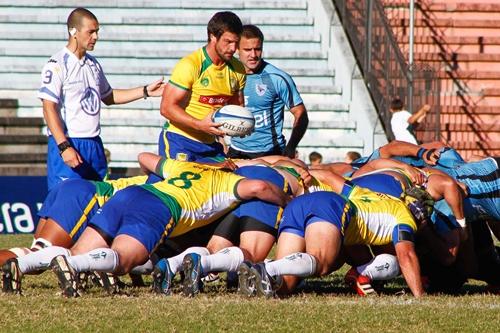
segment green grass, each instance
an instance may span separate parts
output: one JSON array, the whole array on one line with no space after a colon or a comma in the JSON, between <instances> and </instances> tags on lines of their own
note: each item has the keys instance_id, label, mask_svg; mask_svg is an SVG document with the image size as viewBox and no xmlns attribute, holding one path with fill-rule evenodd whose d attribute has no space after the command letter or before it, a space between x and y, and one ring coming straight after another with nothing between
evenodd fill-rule
<instances>
[{"instance_id":1,"label":"green grass","mask_svg":"<svg viewBox=\"0 0 500 333\"><path fill-rule=\"evenodd\" d=\"M178 293L170 297L162 297L151 294L148 288L128 288L129 296L108 296L99 288L91 288L83 297L76 299L65 299L58 295L57 283L52 273L48 272L38 276L26 276L23 282L24 296L0 294L0 332L66 332L70 331L101 332L199 332L225 331L330 332L473 332L500 332L500 297L482 294L483 284L474 281L465 287L467 294L460 296L428 296L419 301L407 295L399 296L387 295L370 298L361 298L350 294L341 282L343 277L341 273L333 274L325 279L312 279L307 281L302 292L287 299L247 299L226 290L223 283L207 286L206 293L192 299L182 297ZM30 235L9 236L1 235L0 249L30 244ZM405 287L399 280L387 286L391 292L398 291Z\"/></svg>"}]
</instances>

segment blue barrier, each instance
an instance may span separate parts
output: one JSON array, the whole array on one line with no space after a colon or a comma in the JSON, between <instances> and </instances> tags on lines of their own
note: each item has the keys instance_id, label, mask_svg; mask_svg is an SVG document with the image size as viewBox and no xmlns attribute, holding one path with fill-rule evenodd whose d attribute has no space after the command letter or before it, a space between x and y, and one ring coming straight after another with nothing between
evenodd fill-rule
<instances>
[{"instance_id":1,"label":"blue barrier","mask_svg":"<svg viewBox=\"0 0 500 333\"><path fill-rule=\"evenodd\" d=\"M37 214L47 194L47 178L44 176L0 176L0 234L30 233L34 233L38 220Z\"/></svg>"}]
</instances>

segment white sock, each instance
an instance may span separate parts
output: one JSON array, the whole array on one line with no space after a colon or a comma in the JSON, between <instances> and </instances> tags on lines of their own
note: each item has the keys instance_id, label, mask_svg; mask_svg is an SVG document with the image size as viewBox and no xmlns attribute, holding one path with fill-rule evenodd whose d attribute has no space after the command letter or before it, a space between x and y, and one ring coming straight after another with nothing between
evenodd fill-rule
<instances>
[{"instance_id":1,"label":"white sock","mask_svg":"<svg viewBox=\"0 0 500 333\"><path fill-rule=\"evenodd\" d=\"M243 262L244 258L243 253L239 247L236 247L232 247L224 248L216 253L211 255L201 257L201 264L203 273L215 272L230 271L236 271L239 265Z\"/></svg>"},{"instance_id":2,"label":"white sock","mask_svg":"<svg viewBox=\"0 0 500 333\"><path fill-rule=\"evenodd\" d=\"M153 265L151 260L148 260L145 264L134 267L130 272L132 274L143 275L147 275L151 273L153 269Z\"/></svg>"},{"instance_id":3,"label":"white sock","mask_svg":"<svg viewBox=\"0 0 500 333\"><path fill-rule=\"evenodd\" d=\"M168 262L171 270L174 275L182 268L182 261L186 254L191 253L196 253L200 255L201 256L206 256L210 254L209 250L207 248L203 247L190 247L178 255L175 256L167 259Z\"/></svg>"},{"instance_id":4,"label":"white sock","mask_svg":"<svg viewBox=\"0 0 500 333\"><path fill-rule=\"evenodd\" d=\"M118 254L113 250L109 248L98 248L81 255L71 256L67 258L69 264L73 267L76 272L98 271L103 272L113 272L116 268L118 266L119 260Z\"/></svg>"},{"instance_id":5,"label":"white sock","mask_svg":"<svg viewBox=\"0 0 500 333\"><path fill-rule=\"evenodd\" d=\"M359 274L367 276L373 280L387 280L392 279L399 275L400 271L398 261L396 256L388 254L380 254L375 257L368 263L364 265L359 266L356 268Z\"/></svg>"},{"instance_id":6,"label":"white sock","mask_svg":"<svg viewBox=\"0 0 500 333\"><path fill-rule=\"evenodd\" d=\"M270 276L292 275L300 277L306 277L314 275L316 272L316 258L308 253L295 253L278 260L265 263L266 269Z\"/></svg>"},{"instance_id":7,"label":"white sock","mask_svg":"<svg viewBox=\"0 0 500 333\"><path fill-rule=\"evenodd\" d=\"M17 260L19 265L19 268L22 273L28 273L39 270L46 269L49 267L51 260L55 257L59 255L64 255L69 256L71 252L67 249L62 247L56 246L50 246L52 247L47 247L18 258Z\"/></svg>"}]
</instances>

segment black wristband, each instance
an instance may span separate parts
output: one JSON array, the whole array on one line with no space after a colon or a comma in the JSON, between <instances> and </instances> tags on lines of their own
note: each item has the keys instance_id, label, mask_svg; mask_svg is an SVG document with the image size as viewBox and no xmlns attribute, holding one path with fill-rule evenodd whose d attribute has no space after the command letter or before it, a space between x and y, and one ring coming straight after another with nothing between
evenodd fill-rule
<instances>
[{"instance_id":1,"label":"black wristband","mask_svg":"<svg viewBox=\"0 0 500 333\"><path fill-rule=\"evenodd\" d=\"M60 155L66 150L71 147L71 145L68 141L64 141L59 144L58 145L59 153Z\"/></svg>"},{"instance_id":2,"label":"black wristband","mask_svg":"<svg viewBox=\"0 0 500 333\"><path fill-rule=\"evenodd\" d=\"M147 86L146 84L143 88L143 98L146 99L148 97L150 97L147 90Z\"/></svg>"}]
</instances>

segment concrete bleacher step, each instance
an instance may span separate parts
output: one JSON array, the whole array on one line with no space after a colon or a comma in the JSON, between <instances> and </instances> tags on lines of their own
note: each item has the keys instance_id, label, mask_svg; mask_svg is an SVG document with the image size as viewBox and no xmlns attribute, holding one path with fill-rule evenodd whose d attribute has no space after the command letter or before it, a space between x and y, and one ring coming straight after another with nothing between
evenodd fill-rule
<instances>
[{"instance_id":1,"label":"concrete bleacher step","mask_svg":"<svg viewBox=\"0 0 500 333\"><path fill-rule=\"evenodd\" d=\"M264 59L292 74L309 112L310 124L308 132L301 143L300 150L320 149L326 159L342 159L346 149L363 149L364 140L354 135L357 125L349 116L349 103L335 79L331 56L325 45L309 2L304 0L265 1L261 0L229 0L224 2L214 1L158 1L146 0L102 1L88 0L84 5L96 14L101 24L100 39L93 54L99 59L112 86L116 88L125 88L143 85L162 76L167 80L178 59L206 43L206 24L210 16L216 11L229 8L240 16L243 22L257 24L265 33ZM4 96L20 99L15 114L19 117L40 117L42 113L41 103L35 95L40 85L40 71L50 56L63 46L68 37L65 25L68 11L81 3L74 1L51 0L47 2L19 0L15 2L0 0L0 99ZM111 167L134 167L137 153L144 150L155 151L159 132L165 120L159 113L160 98L152 98L120 106L102 107L102 135L105 145L112 153ZM289 112L285 112L285 132L288 137L293 117Z\"/></svg>"},{"instance_id":2,"label":"concrete bleacher step","mask_svg":"<svg viewBox=\"0 0 500 333\"><path fill-rule=\"evenodd\" d=\"M294 72L301 72L302 75L296 75L293 77L299 92L313 93L311 92L325 93L340 94L342 90L340 87L335 85L334 75L326 76L320 76L321 71L326 74L331 71L324 69L308 72L305 68ZM165 73L161 73L154 74L140 74L136 73L128 75L118 74L105 74L112 87L119 88L131 88L144 85L162 78L167 81L170 76ZM28 90L35 91L40 88L41 77L39 73L26 73L12 72L6 73L0 71L0 81L4 80L9 82L9 89L18 90ZM320 87L320 91L316 91L311 86Z\"/></svg>"},{"instance_id":3,"label":"concrete bleacher step","mask_svg":"<svg viewBox=\"0 0 500 333\"><path fill-rule=\"evenodd\" d=\"M13 135L0 135L0 154L31 153L46 153L47 149L46 145L47 141L47 137L43 135L25 135L21 136Z\"/></svg>"},{"instance_id":4,"label":"concrete bleacher step","mask_svg":"<svg viewBox=\"0 0 500 333\"><path fill-rule=\"evenodd\" d=\"M233 8L231 9L265 8L278 10L290 8L291 9L307 9L307 0L227 0L223 2L215 1L211 1L201 2L197 0L180 0L158 1L130 0L110 0L106 1L96 0L86 0L85 5L89 8L95 7L98 8L137 8L176 9L180 8L193 9L211 8L222 9ZM73 0L52 0L41 3L30 0L16 0L15 5L20 7L49 9L54 8L74 8L82 5L81 1ZM10 0L0 0L0 6L12 6L13 2Z\"/></svg>"},{"instance_id":5,"label":"concrete bleacher step","mask_svg":"<svg viewBox=\"0 0 500 333\"><path fill-rule=\"evenodd\" d=\"M42 129L45 125L42 118L28 117L23 118L13 117L0 117L0 135L35 135L42 134Z\"/></svg>"}]
</instances>

